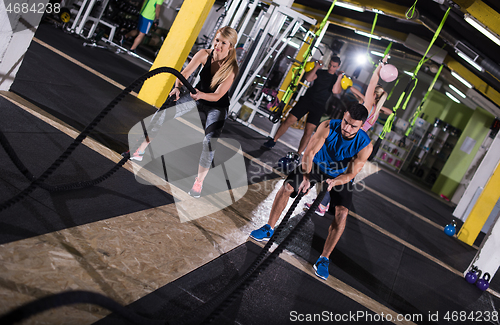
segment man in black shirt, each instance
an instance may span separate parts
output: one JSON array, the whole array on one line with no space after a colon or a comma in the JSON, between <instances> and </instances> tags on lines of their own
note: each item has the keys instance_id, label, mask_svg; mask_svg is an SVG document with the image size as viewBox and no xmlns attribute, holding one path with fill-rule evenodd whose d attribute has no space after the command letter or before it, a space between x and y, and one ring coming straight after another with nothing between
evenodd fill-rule
<instances>
[{"instance_id":1,"label":"man in black shirt","mask_svg":"<svg viewBox=\"0 0 500 325\"><path fill-rule=\"evenodd\" d=\"M314 81L313 85L307 90L304 96L302 96L290 112L288 116L278 129L274 139L270 138L263 146L272 149L277 141L288 129L292 125L302 118L305 114L309 113L303 135L301 139L297 153L294 157L297 163L301 153L306 149L313 132L319 124L322 116L325 112L327 102L332 92L333 86L337 80L337 71L341 62L340 57L334 56L331 59L327 70L319 70L324 64L320 61L316 61L315 67L310 71L306 73L304 77L306 81L310 82Z\"/></svg>"}]
</instances>

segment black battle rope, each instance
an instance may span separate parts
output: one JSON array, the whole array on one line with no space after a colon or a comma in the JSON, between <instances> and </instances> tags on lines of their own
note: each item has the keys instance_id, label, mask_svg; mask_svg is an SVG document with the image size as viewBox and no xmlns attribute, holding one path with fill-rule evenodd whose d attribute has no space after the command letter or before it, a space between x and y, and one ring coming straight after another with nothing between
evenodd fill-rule
<instances>
[{"instance_id":1,"label":"black battle rope","mask_svg":"<svg viewBox=\"0 0 500 325\"><path fill-rule=\"evenodd\" d=\"M90 303L107 309L121 316L133 324L146 325L166 324L165 320L159 320L149 319L141 316L123 306L112 299L98 293L86 291L70 291L56 294L44 297L28 303L15 309L12 311L0 317L0 324L7 325L14 324L44 311L63 306L82 303Z\"/></svg>"},{"instance_id":2,"label":"black battle rope","mask_svg":"<svg viewBox=\"0 0 500 325\"><path fill-rule=\"evenodd\" d=\"M102 182L111 176L123 166L129 158L131 154L127 153L116 165L107 172L101 176L91 180L77 182L73 183L58 185L52 185L44 183L37 184L38 186L44 189L52 192L63 191L78 189L87 187L94 186ZM32 182L36 180L36 178L26 167L19 158L11 146L4 134L0 130L0 143L4 149L11 160L22 174L25 176L28 181Z\"/></svg>"},{"instance_id":3,"label":"black battle rope","mask_svg":"<svg viewBox=\"0 0 500 325\"><path fill-rule=\"evenodd\" d=\"M111 101L78 136L73 142L54 162L41 176L33 181L29 186L12 198L4 202L0 206L0 212L25 198L28 195L48 178L71 154L76 148L90 133L97 125L121 100L141 83L153 76L160 73L170 73L175 75L188 89L192 94L196 93L196 91L187 81L181 73L174 69L169 67L160 67L145 74L136 80Z\"/></svg>"},{"instance_id":4,"label":"black battle rope","mask_svg":"<svg viewBox=\"0 0 500 325\"><path fill-rule=\"evenodd\" d=\"M285 216L273 235L254 262L247 270L243 276L222 295L217 295L217 297L200 307L196 315L200 315L200 311L208 312L209 310L213 310L211 314L205 318L204 323L209 323L220 315L247 287L253 283L260 273L264 271L279 255L285 248L308 220L311 214L315 212L326 193L327 185L324 181L322 185L321 191L309 209L302 217L297 224L278 246L268 257L264 259L271 245L274 243L301 199L305 193L298 194ZM80 290L76 291L58 293L35 300L19 307L0 317L0 324L11 325L45 311L64 306L81 303L90 303L107 309L119 315L134 324L146 325L167 324L177 323L163 320L146 318L132 311L110 298L98 293ZM183 318L179 323L187 323L192 317L188 318Z\"/></svg>"},{"instance_id":5,"label":"black battle rope","mask_svg":"<svg viewBox=\"0 0 500 325\"><path fill-rule=\"evenodd\" d=\"M263 260L261 264L251 269L249 268L245 274L238 281L231 292L208 317L204 320L202 324L208 324L217 318L243 293L245 289L253 283L257 278L283 251L290 242L306 223L309 219L312 213L314 213L323 199L327 191L328 184L324 181L322 184L321 190L317 197L309 209L301 218L295 227L283 240L267 258ZM278 228L285 222L283 220Z\"/></svg>"},{"instance_id":6,"label":"black battle rope","mask_svg":"<svg viewBox=\"0 0 500 325\"><path fill-rule=\"evenodd\" d=\"M130 157L130 152L128 151L122 154L123 158L113 167L107 172L101 176L90 180L58 185L52 185L44 183L37 184L38 186L48 191L52 192L65 191L89 187L97 185L110 177L122 167L127 162ZM8 156L18 169L26 178L28 181L32 182L37 179L26 167L19 158L1 130L0 131L0 143L6 152ZM171 105L173 101L173 97L169 97L158 110L159 111L164 109ZM153 126L154 118L148 128L149 132ZM147 131L144 132L147 139Z\"/></svg>"},{"instance_id":7,"label":"black battle rope","mask_svg":"<svg viewBox=\"0 0 500 325\"><path fill-rule=\"evenodd\" d=\"M286 225L293 212L303 196L304 196L304 193L298 193L295 199L280 224L275 230L273 235L261 251L252 264L240 278L216 294L215 297L203 305L198 310L188 313L191 315L184 315L178 322L174 321L171 323L176 324L184 324L189 322L194 317L205 314L212 311L220 305L223 301L226 298L235 290L240 286L243 281L251 275L266 256L270 248Z\"/></svg>"}]
</instances>

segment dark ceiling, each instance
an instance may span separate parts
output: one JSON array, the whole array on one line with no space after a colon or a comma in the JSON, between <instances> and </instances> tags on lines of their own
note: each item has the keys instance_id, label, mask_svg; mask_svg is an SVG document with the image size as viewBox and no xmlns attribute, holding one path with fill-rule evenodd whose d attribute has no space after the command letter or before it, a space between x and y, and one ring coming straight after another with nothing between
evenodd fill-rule
<instances>
[{"instance_id":1,"label":"dark ceiling","mask_svg":"<svg viewBox=\"0 0 500 325\"><path fill-rule=\"evenodd\" d=\"M435 30L440 23L449 7L451 7L450 13L444 25L439 38L435 41L434 45L445 50L449 56L462 65L468 70L479 78L490 87L496 90L495 94L500 91L500 60L498 56L500 47L469 24L464 19L464 12L457 3L446 0L441 1L425 0L418 0L416 4L416 19L408 20L390 14L378 14L376 26L401 33L408 34L414 34L429 43L433 38ZM335 6L331 14L347 19L349 23L354 20L371 26L375 17L375 13L371 11L359 12ZM459 41L479 55L477 62L489 63L483 72L474 68L456 54L454 42ZM385 9L392 6L398 10L412 7L416 0L400 0L352 1L344 0L353 4L368 3L374 7L378 5L385 6ZM368 38L355 34L353 30L336 24L330 24L328 31L341 37L367 42ZM323 0L297 0L293 3L309 8L319 10L326 14L333 1ZM404 45L395 42L392 48L414 56L422 57L422 55L413 51ZM500 16L500 0L480 1L495 11L494 15ZM384 48L391 42L383 39L381 40L372 40L372 45ZM500 106L500 100L487 96L495 105ZM498 20L491 20L496 24ZM424 26L423 22L427 22Z\"/></svg>"}]
</instances>

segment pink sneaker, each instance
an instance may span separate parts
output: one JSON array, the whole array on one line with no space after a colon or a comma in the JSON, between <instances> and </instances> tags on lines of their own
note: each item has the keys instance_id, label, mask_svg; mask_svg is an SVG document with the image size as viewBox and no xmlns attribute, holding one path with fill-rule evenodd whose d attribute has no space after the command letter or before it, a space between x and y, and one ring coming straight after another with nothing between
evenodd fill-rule
<instances>
[{"instance_id":1,"label":"pink sneaker","mask_svg":"<svg viewBox=\"0 0 500 325\"><path fill-rule=\"evenodd\" d=\"M130 158L128 159L132 160L141 161L143 160L143 156L145 152L146 151L142 151L142 152L137 149L133 155L132 154Z\"/></svg>"},{"instance_id":2,"label":"pink sneaker","mask_svg":"<svg viewBox=\"0 0 500 325\"><path fill-rule=\"evenodd\" d=\"M188 193L190 195L195 198L199 198L201 195L202 188L203 182L198 180L197 176L196 178L192 188Z\"/></svg>"},{"instance_id":3,"label":"pink sneaker","mask_svg":"<svg viewBox=\"0 0 500 325\"><path fill-rule=\"evenodd\" d=\"M321 203L317 209L316 209L315 213L320 216L324 216L326 212L327 212L329 208L329 203L325 208ZM305 206L309 209L311 207L312 203L305 203Z\"/></svg>"}]
</instances>

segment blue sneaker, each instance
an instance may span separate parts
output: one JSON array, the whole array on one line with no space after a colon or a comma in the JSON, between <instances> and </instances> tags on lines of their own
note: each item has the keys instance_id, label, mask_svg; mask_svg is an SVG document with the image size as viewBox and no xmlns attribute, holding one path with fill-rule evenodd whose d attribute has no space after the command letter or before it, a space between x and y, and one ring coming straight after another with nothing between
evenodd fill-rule
<instances>
[{"instance_id":1,"label":"blue sneaker","mask_svg":"<svg viewBox=\"0 0 500 325\"><path fill-rule=\"evenodd\" d=\"M251 232L250 237L257 241L269 240L272 236L275 230L271 229L270 225L267 224L262 227L258 229Z\"/></svg>"},{"instance_id":2,"label":"blue sneaker","mask_svg":"<svg viewBox=\"0 0 500 325\"><path fill-rule=\"evenodd\" d=\"M329 269L328 271L329 263L329 259L325 257L320 257L314 265L313 267L316 275L324 280L326 280L328 278L329 274Z\"/></svg>"},{"instance_id":3,"label":"blue sneaker","mask_svg":"<svg viewBox=\"0 0 500 325\"><path fill-rule=\"evenodd\" d=\"M275 146L276 142L272 139L274 138L269 138L267 142L266 142L261 146L268 148L268 149L272 149Z\"/></svg>"}]
</instances>

